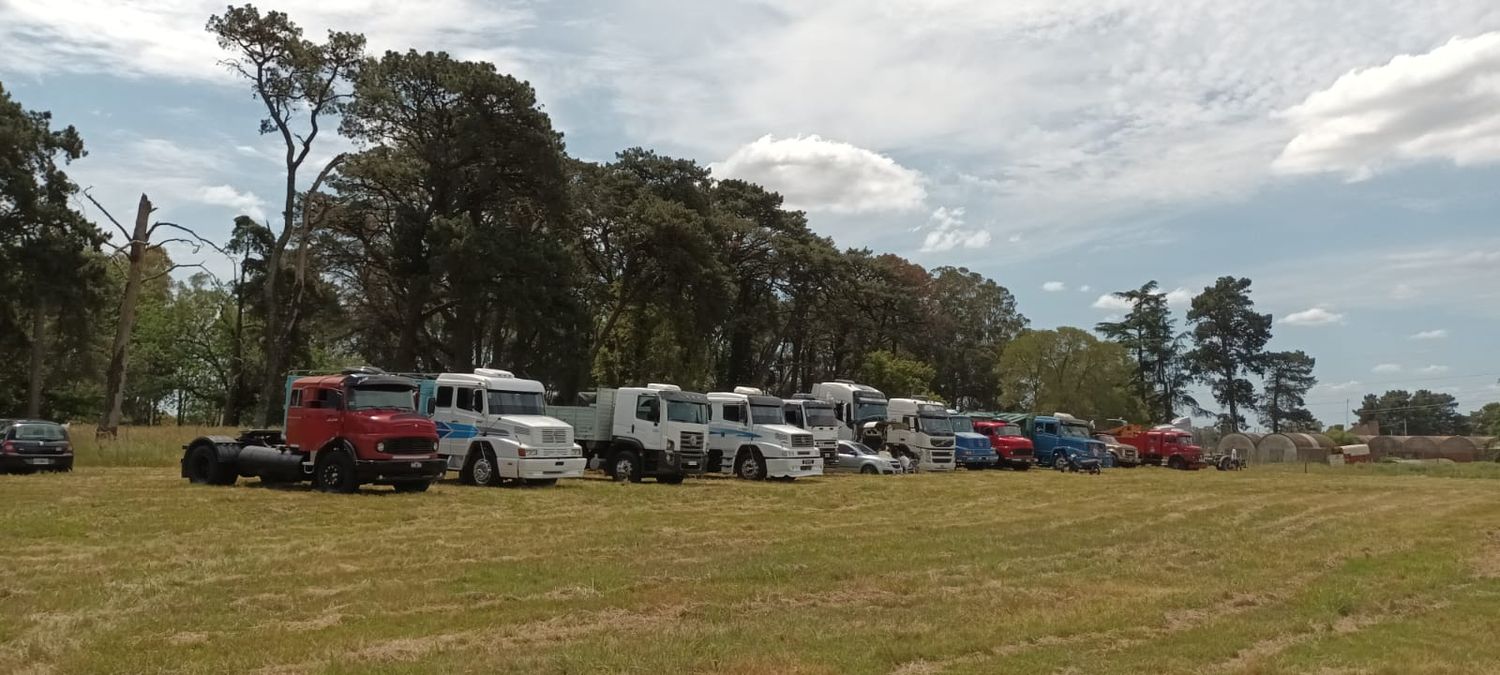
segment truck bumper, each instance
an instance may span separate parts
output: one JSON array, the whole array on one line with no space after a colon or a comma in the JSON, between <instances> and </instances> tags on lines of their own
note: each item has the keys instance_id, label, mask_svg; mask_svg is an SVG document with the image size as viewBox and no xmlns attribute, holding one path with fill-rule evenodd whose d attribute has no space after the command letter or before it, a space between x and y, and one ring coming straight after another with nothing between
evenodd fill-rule
<instances>
[{"instance_id":1,"label":"truck bumper","mask_svg":"<svg viewBox=\"0 0 1500 675\"><path fill-rule=\"evenodd\" d=\"M0 472L25 472L38 470L47 471L60 471L71 470L73 463L73 454L0 454Z\"/></svg>"},{"instance_id":2,"label":"truck bumper","mask_svg":"<svg viewBox=\"0 0 1500 675\"><path fill-rule=\"evenodd\" d=\"M995 466L997 462L995 457L991 456L989 457L961 457L957 459L957 465L970 469L985 469Z\"/></svg>"},{"instance_id":3,"label":"truck bumper","mask_svg":"<svg viewBox=\"0 0 1500 675\"><path fill-rule=\"evenodd\" d=\"M566 457L562 458L526 458L518 460L515 477L523 479L546 479L579 478L583 476L587 461L582 457Z\"/></svg>"},{"instance_id":4,"label":"truck bumper","mask_svg":"<svg viewBox=\"0 0 1500 675\"><path fill-rule=\"evenodd\" d=\"M358 482L362 484L380 484L385 485L403 482L424 480L429 481L437 480L443 476L447 467L447 460L439 456L438 458L418 460L358 460L355 464L355 472Z\"/></svg>"},{"instance_id":5,"label":"truck bumper","mask_svg":"<svg viewBox=\"0 0 1500 675\"><path fill-rule=\"evenodd\" d=\"M821 457L799 457L797 458L767 458L765 462L767 476L775 478L814 476L824 475Z\"/></svg>"}]
</instances>

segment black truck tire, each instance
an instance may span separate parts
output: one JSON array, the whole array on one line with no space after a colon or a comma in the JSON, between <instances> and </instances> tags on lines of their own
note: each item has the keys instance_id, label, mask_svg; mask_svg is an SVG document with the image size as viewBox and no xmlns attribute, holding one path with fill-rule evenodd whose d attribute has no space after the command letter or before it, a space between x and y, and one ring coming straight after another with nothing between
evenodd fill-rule
<instances>
[{"instance_id":1,"label":"black truck tire","mask_svg":"<svg viewBox=\"0 0 1500 675\"><path fill-rule=\"evenodd\" d=\"M640 483L642 479L641 457L632 449L623 449L615 451L611 456L609 462L609 473L615 482L623 482Z\"/></svg>"},{"instance_id":2,"label":"black truck tire","mask_svg":"<svg viewBox=\"0 0 1500 675\"><path fill-rule=\"evenodd\" d=\"M317 488L325 492L347 494L353 493L358 489L358 484L353 457L344 449L325 450L318 461L316 471Z\"/></svg>"},{"instance_id":3,"label":"black truck tire","mask_svg":"<svg viewBox=\"0 0 1500 675\"><path fill-rule=\"evenodd\" d=\"M734 474L738 477L747 480L766 480L766 471L765 464L756 450L741 451L736 461Z\"/></svg>"},{"instance_id":4,"label":"black truck tire","mask_svg":"<svg viewBox=\"0 0 1500 675\"><path fill-rule=\"evenodd\" d=\"M218 452L214 445L206 443L201 443L191 449L188 459L188 471L190 483L199 484L224 486L233 485L236 481L238 476L233 467L219 461Z\"/></svg>"},{"instance_id":5,"label":"black truck tire","mask_svg":"<svg viewBox=\"0 0 1500 675\"><path fill-rule=\"evenodd\" d=\"M498 461L492 449L486 444L471 451L470 459L465 463L469 467L471 484L489 487L500 486L504 482L499 473Z\"/></svg>"}]
</instances>

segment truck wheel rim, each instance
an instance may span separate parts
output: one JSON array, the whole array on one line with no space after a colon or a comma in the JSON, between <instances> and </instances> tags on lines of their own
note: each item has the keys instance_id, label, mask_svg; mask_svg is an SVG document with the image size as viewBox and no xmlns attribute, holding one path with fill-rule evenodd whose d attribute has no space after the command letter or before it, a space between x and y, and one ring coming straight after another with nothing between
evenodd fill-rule
<instances>
[{"instance_id":1,"label":"truck wheel rim","mask_svg":"<svg viewBox=\"0 0 1500 675\"><path fill-rule=\"evenodd\" d=\"M488 484L492 477L492 468L487 458L483 458L476 460L473 470L475 481L480 484Z\"/></svg>"},{"instance_id":2,"label":"truck wheel rim","mask_svg":"<svg viewBox=\"0 0 1500 675\"><path fill-rule=\"evenodd\" d=\"M335 463L329 463L324 466L322 478L324 485L332 487L342 484L342 472L340 467Z\"/></svg>"},{"instance_id":3,"label":"truck wheel rim","mask_svg":"<svg viewBox=\"0 0 1500 675\"><path fill-rule=\"evenodd\" d=\"M1065 456L1059 455L1054 460L1054 466L1058 468L1062 468L1066 467L1067 463Z\"/></svg>"},{"instance_id":4,"label":"truck wheel rim","mask_svg":"<svg viewBox=\"0 0 1500 675\"><path fill-rule=\"evenodd\" d=\"M627 457L620 457L615 464L615 475L617 479L629 478L633 476L633 462Z\"/></svg>"},{"instance_id":5,"label":"truck wheel rim","mask_svg":"<svg viewBox=\"0 0 1500 675\"><path fill-rule=\"evenodd\" d=\"M747 479L755 480L759 477L758 465L754 459L748 458L742 462L742 467L741 474Z\"/></svg>"}]
</instances>

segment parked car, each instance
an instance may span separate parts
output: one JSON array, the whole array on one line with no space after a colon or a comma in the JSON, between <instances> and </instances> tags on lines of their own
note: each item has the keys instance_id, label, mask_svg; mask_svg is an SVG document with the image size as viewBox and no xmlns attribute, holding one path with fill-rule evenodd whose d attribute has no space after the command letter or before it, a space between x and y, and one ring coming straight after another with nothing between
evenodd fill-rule
<instances>
[{"instance_id":1,"label":"parked car","mask_svg":"<svg viewBox=\"0 0 1500 675\"><path fill-rule=\"evenodd\" d=\"M836 472L854 472L865 474L893 475L905 472L902 464L888 454L874 451L862 443L856 441L840 440L837 445L838 462L831 469Z\"/></svg>"},{"instance_id":2,"label":"parked car","mask_svg":"<svg viewBox=\"0 0 1500 675\"><path fill-rule=\"evenodd\" d=\"M40 420L0 420L0 473L10 472L27 473L34 471L71 471L73 464L74 454L66 428L59 424Z\"/></svg>"}]
</instances>

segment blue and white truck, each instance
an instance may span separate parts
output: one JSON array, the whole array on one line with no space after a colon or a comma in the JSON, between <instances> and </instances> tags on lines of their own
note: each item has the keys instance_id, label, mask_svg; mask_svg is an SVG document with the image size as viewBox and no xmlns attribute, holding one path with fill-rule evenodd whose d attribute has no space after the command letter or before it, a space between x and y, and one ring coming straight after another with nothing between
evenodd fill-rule
<instances>
[{"instance_id":1,"label":"blue and white truck","mask_svg":"<svg viewBox=\"0 0 1500 675\"><path fill-rule=\"evenodd\" d=\"M823 474L823 461L811 432L786 424L782 398L765 395L760 389L737 386L733 392L711 392L707 394L711 409L709 424L707 470L711 472L730 473L747 480L763 480L767 478L795 479Z\"/></svg>"},{"instance_id":2,"label":"blue and white truck","mask_svg":"<svg viewBox=\"0 0 1500 675\"><path fill-rule=\"evenodd\" d=\"M519 378L504 370L482 368L470 373L445 373L419 380L419 409L437 425L438 451L446 460L448 470L459 472L461 483L487 486L510 482L535 485L554 485L559 479L582 477L586 462L570 425L545 413L543 385L539 381Z\"/></svg>"}]
</instances>

